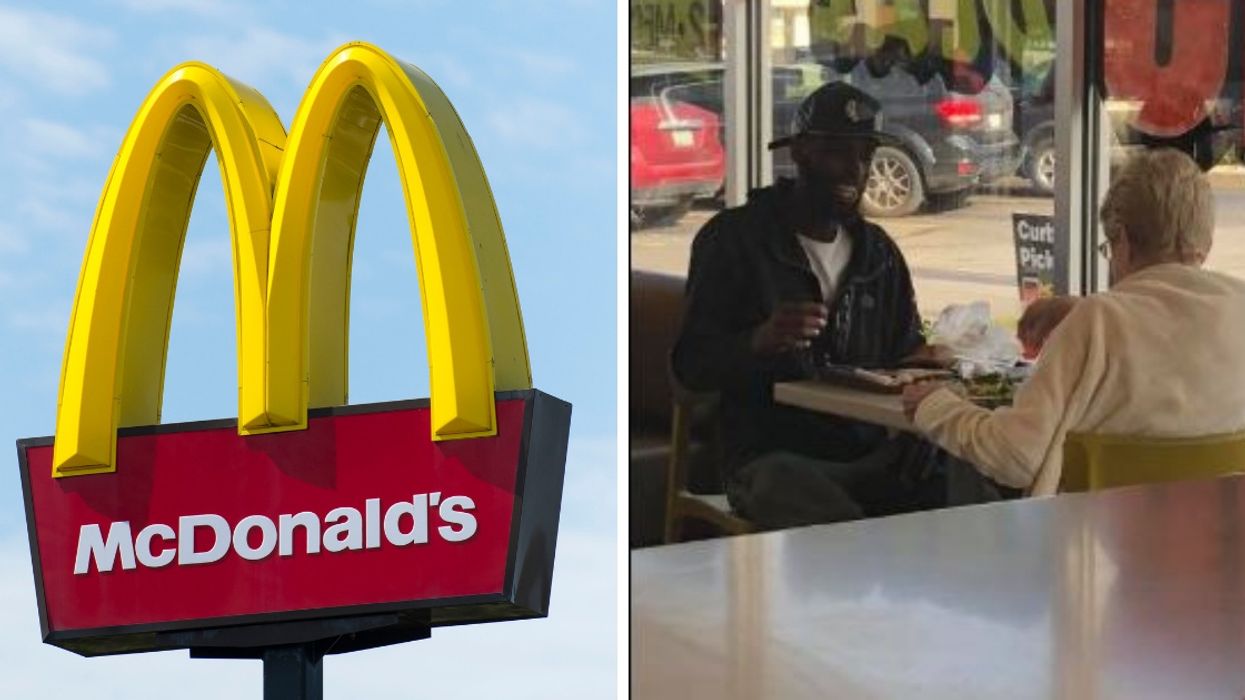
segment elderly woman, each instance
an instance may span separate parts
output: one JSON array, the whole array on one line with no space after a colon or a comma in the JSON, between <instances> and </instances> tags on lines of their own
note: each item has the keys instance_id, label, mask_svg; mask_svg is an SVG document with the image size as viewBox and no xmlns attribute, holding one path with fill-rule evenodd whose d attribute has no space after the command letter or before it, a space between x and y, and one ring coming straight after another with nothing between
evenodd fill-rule
<instances>
[{"instance_id":1,"label":"elderly woman","mask_svg":"<svg viewBox=\"0 0 1245 700\"><path fill-rule=\"evenodd\" d=\"M1029 381L1017 392L1013 406L988 412L938 385L911 386L904 396L905 408L917 427L948 451L976 465L984 475L1004 485L1025 489L1034 495L1054 494L1061 479L1063 442L1068 432L1186 438L1245 430L1245 281L1201 269L1213 243L1214 207L1210 187L1195 162L1177 150L1147 150L1123 167L1110 187L1100 213L1107 240L1100 250L1110 260L1111 291L1081 299L1051 335Z\"/></svg>"}]
</instances>

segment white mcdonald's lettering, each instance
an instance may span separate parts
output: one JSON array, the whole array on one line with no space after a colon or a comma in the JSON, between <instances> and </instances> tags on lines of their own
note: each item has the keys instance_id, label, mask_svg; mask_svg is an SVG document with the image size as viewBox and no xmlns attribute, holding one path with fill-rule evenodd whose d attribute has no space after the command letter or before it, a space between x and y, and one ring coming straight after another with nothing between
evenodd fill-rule
<instances>
[{"instance_id":1,"label":"white mcdonald's lettering","mask_svg":"<svg viewBox=\"0 0 1245 700\"><path fill-rule=\"evenodd\" d=\"M246 561L261 561L276 552L282 557L294 556L295 533L301 527L307 555L380 548L383 540L396 547L429 543L429 513L434 510L442 524L435 528L436 535L444 542L463 542L474 536L477 530L474 500L461 495L441 499L441 492L414 494L410 500L392 503L381 518L381 498L366 499L363 513L352 507L332 508L323 518L311 511L279 515L276 520L261 514L245 516L232 526L224 517L212 513L180 516L176 531L169 525L158 523L146 525L135 538L130 521L113 521L105 538L100 524L81 525L75 557L74 575L88 574L93 563L97 572L111 572L120 560L121 569L158 568L174 563L179 566L214 563L224 558L231 549ZM204 537L211 542L210 546L198 548Z\"/></svg>"}]
</instances>

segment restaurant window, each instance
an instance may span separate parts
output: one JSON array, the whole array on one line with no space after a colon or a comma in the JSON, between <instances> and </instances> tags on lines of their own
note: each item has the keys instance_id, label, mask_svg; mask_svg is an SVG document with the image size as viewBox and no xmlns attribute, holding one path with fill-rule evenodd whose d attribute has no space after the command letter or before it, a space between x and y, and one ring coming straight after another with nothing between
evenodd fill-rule
<instances>
[{"instance_id":1,"label":"restaurant window","mask_svg":"<svg viewBox=\"0 0 1245 700\"><path fill-rule=\"evenodd\" d=\"M1242 38L1245 34L1245 4L1223 0L1104 0L1097 45L1101 62L1102 118L1108 126L1096 151L1112 175L1131 154L1149 146L1170 146L1188 153L1207 172L1216 205L1216 234L1206 267L1233 275L1245 276L1245 245L1231 232L1245 208L1245 179L1242 168L1242 128L1245 118L1242 106ZM1107 287L1105 265L1099 265L1095 288ZM1097 240L1102 240L1103 231L1097 230Z\"/></svg>"},{"instance_id":2,"label":"restaurant window","mask_svg":"<svg viewBox=\"0 0 1245 700\"><path fill-rule=\"evenodd\" d=\"M828 81L852 83L880 100L885 128L900 142L877 152L862 208L898 242L913 273L920 309L931 321L947 305L986 301L997 323L1013 329L1026 299L1068 291L1066 253L1056 254L1054 207L1056 181L1055 16L1053 0L775 0L754 4L717 0L631 0L630 114L632 267L685 275L694 233L721 207L741 203L728 198L728 178L745 176L747 169L729 167L731 159L746 160L749 154L728 152L727 128L768 130L755 136L762 143L786 134L799 101ZM766 120L732 112L726 102L726 60L751 46L767 52L768 61L747 61L768 67L769 80L763 92L759 80L739 79L738 88L766 95ZM738 42L724 28L729 12L760 12L768 23L761 41ZM796 174L787 151L757 150L768 161L739 192Z\"/></svg>"},{"instance_id":3,"label":"restaurant window","mask_svg":"<svg viewBox=\"0 0 1245 700\"><path fill-rule=\"evenodd\" d=\"M995 0L858 0L771 0L771 68L774 78L772 131L785 136L801 98L825 82L844 81L870 94L882 105L883 129L896 141L876 152L861 209L899 244L912 271L921 315L932 320L948 305L988 301L995 322L1013 329L1025 300L1062 291L1056 270L1054 210L1056 179L1054 2ZM785 148L773 152L773 176L793 177L796 171Z\"/></svg>"},{"instance_id":4,"label":"restaurant window","mask_svg":"<svg viewBox=\"0 0 1245 700\"><path fill-rule=\"evenodd\" d=\"M1061 92L1058 111L1055 0L630 0L630 392L632 544L660 542L673 437L671 408L676 392L669 380L669 359L681 312L682 291L695 235L721 209L742 205L748 191L796 174L788 153L764 146L787 133L799 102L828 82L847 82L873 95L881 105L883 126L896 142L875 154L864 212L895 240L911 270L920 312L931 323L948 307L986 301L993 322L1011 336L1026 301L1039 296L1080 291L1070 280L1070 224L1055 221L1055 200L1061 168L1078 180L1084 174L1056 157L1056 123L1073 118ZM713 454L690 451L688 486L695 493L720 493L721 484L697 483L698 458L711 465Z\"/></svg>"},{"instance_id":5,"label":"restaurant window","mask_svg":"<svg viewBox=\"0 0 1245 700\"><path fill-rule=\"evenodd\" d=\"M630 227L636 234L659 233L664 236L694 228L723 206L727 176L725 78L723 19L722 0L632 0L630 7L630 73L629 84L630 160ZM685 260L664 260L659 256L650 264L674 272L685 272Z\"/></svg>"}]
</instances>

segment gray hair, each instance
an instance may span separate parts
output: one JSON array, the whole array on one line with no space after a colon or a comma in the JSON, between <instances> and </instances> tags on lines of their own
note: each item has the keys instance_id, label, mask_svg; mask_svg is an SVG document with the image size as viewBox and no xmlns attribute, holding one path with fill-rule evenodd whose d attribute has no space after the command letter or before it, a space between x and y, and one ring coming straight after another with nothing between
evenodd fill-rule
<instances>
[{"instance_id":1,"label":"gray hair","mask_svg":"<svg viewBox=\"0 0 1245 700\"><path fill-rule=\"evenodd\" d=\"M1171 148L1149 149L1133 157L1115 175L1099 212L1109 239L1124 234L1136 259L1151 263L1164 262L1190 262L1209 253L1214 230L1214 204L1210 185L1197 164L1186 154Z\"/></svg>"}]
</instances>

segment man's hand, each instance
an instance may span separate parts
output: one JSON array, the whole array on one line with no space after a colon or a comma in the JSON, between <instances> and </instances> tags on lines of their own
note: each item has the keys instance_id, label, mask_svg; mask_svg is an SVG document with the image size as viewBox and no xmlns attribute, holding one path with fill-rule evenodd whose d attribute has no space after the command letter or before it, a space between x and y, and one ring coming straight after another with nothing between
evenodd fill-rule
<instances>
[{"instance_id":1,"label":"man's hand","mask_svg":"<svg viewBox=\"0 0 1245 700\"><path fill-rule=\"evenodd\" d=\"M949 347L942 345L923 345L910 355L900 361L900 366L911 367L929 367L941 369L949 368L955 364L955 355Z\"/></svg>"},{"instance_id":2,"label":"man's hand","mask_svg":"<svg viewBox=\"0 0 1245 700\"><path fill-rule=\"evenodd\" d=\"M815 302L785 302L778 306L768 320L754 330L752 337L752 351L758 355L774 355L792 349L809 347L812 339L818 336L826 326L828 315L827 309L823 304Z\"/></svg>"},{"instance_id":3,"label":"man's hand","mask_svg":"<svg viewBox=\"0 0 1245 700\"><path fill-rule=\"evenodd\" d=\"M909 421L914 421L916 413L922 401L931 394L938 390L949 386L944 382L924 382L904 386L902 397L903 411Z\"/></svg>"}]
</instances>

